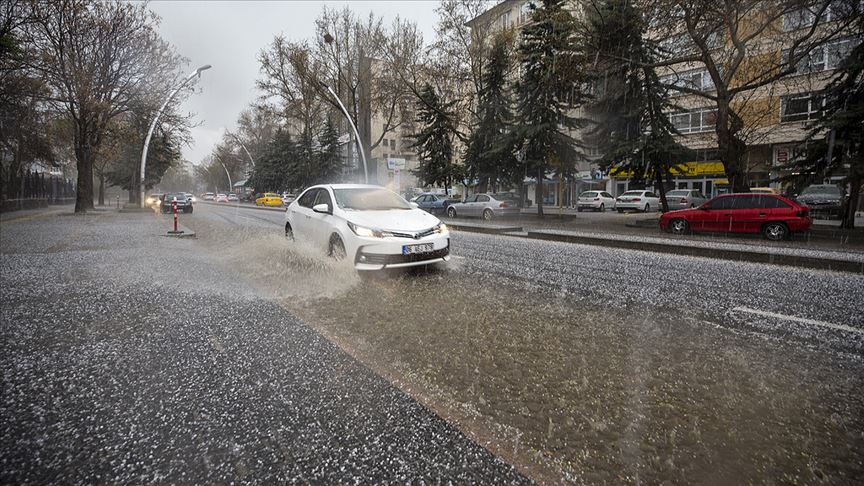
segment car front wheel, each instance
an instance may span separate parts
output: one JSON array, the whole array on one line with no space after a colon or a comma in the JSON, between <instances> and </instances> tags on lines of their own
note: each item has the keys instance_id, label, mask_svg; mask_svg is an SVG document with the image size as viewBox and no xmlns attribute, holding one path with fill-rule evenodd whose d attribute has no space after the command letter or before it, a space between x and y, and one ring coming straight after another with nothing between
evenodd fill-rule
<instances>
[{"instance_id":1,"label":"car front wheel","mask_svg":"<svg viewBox=\"0 0 864 486\"><path fill-rule=\"evenodd\" d=\"M683 219L679 218L675 218L670 221L668 227L670 232L674 234L680 235L685 234L689 231L689 225L687 221Z\"/></svg>"},{"instance_id":2,"label":"car front wheel","mask_svg":"<svg viewBox=\"0 0 864 486\"><path fill-rule=\"evenodd\" d=\"M457 214L455 208L451 207L449 209L448 207L447 213L450 218L456 218Z\"/></svg>"},{"instance_id":3,"label":"car front wheel","mask_svg":"<svg viewBox=\"0 0 864 486\"><path fill-rule=\"evenodd\" d=\"M493 219L493 211L489 209L487 209L483 211L483 216L482 214L483 220L484 220L488 221Z\"/></svg>"},{"instance_id":4,"label":"car front wheel","mask_svg":"<svg viewBox=\"0 0 864 486\"><path fill-rule=\"evenodd\" d=\"M772 222L764 225L762 232L764 237L769 240L774 241L779 241L788 238L789 234L789 229L784 223L780 222Z\"/></svg>"},{"instance_id":5,"label":"car front wheel","mask_svg":"<svg viewBox=\"0 0 864 486\"><path fill-rule=\"evenodd\" d=\"M331 236L329 245L328 256L332 257L335 261L340 261L344 259L346 255L346 251L342 240L339 236L335 234Z\"/></svg>"},{"instance_id":6,"label":"car front wheel","mask_svg":"<svg viewBox=\"0 0 864 486\"><path fill-rule=\"evenodd\" d=\"M290 223L286 223L285 228L285 235L286 239L294 241L294 236L292 227L291 227Z\"/></svg>"}]
</instances>

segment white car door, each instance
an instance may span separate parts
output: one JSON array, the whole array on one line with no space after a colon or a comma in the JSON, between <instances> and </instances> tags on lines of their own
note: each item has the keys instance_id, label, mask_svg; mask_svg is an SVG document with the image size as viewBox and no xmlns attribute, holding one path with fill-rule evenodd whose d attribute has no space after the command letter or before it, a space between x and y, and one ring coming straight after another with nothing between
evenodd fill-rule
<instances>
[{"instance_id":1,"label":"white car door","mask_svg":"<svg viewBox=\"0 0 864 486\"><path fill-rule=\"evenodd\" d=\"M310 210L310 217L307 221L309 225L308 231L310 240L317 247L327 247L330 237L333 232L333 202L328 189L320 188L311 207L323 204L327 205L329 213L321 213Z\"/></svg>"},{"instance_id":2,"label":"white car door","mask_svg":"<svg viewBox=\"0 0 864 486\"><path fill-rule=\"evenodd\" d=\"M292 212L288 219L291 223L295 238L304 241L309 241L310 237L310 225L311 215L313 214L312 207L319 189L314 188L308 190L301 195L296 204L292 205L288 210Z\"/></svg>"}]
</instances>

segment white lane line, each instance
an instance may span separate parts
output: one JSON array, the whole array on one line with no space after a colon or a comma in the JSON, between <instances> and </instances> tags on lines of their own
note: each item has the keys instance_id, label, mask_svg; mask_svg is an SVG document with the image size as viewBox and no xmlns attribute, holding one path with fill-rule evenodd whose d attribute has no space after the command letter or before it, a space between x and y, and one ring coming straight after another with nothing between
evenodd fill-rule
<instances>
[{"instance_id":1,"label":"white lane line","mask_svg":"<svg viewBox=\"0 0 864 486\"><path fill-rule=\"evenodd\" d=\"M465 259L465 257L456 255L452 255L451 253L451 258L456 259Z\"/></svg>"},{"instance_id":2,"label":"white lane line","mask_svg":"<svg viewBox=\"0 0 864 486\"><path fill-rule=\"evenodd\" d=\"M735 307L732 312L741 312L748 313L765 317L769 317L823 327L855 333L864 333L864 330L855 328L849 326L804 318L792 316L745 307Z\"/></svg>"}]
</instances>

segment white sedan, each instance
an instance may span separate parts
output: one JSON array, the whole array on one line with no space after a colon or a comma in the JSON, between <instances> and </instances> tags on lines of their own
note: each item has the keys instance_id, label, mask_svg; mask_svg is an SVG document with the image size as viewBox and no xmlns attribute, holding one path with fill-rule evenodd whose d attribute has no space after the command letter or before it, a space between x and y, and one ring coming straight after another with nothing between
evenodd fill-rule
<instances>
[{"instance_id":1,"label":"white sedan","mask_svg":"<svg viewBox=\"0 0 864 486\"><path fill-rule=\"evenodd\" d=\"M607 208L612 209L615 205L615 198L610 194L604 191L587 191L580 194L577 203L577 211L581 212L584 209L592 209L596 211L604 212Z\"/></svg>"},{"instance_id":2,"label":"white sedan","mask_svg":"<svg viewBox=\"0 0 864 486\"><path fill-rule=\"evenodd\" d=\"M629 209L647 212L660 207L660 200L658 196L651 191L639 190L628 191L622 194L616 199L615 208L619 213L623 213L624 209Z\"/></svg>"},{"instance_id":3,"label":"white sedan","mask_svg":"<svg viewBox=\"0 0 864 486\"><path fill-rule=\"evenodd\" d=\"M338 260L348 258L357 270L374 270L425 265L449 261L450 237L447 227L440 220L394 193L380 186L344 184L329 184L309 187L286 209L285 235L290 239L305 242L325 250L328 255Z\"/></svg>"}]
</instances>

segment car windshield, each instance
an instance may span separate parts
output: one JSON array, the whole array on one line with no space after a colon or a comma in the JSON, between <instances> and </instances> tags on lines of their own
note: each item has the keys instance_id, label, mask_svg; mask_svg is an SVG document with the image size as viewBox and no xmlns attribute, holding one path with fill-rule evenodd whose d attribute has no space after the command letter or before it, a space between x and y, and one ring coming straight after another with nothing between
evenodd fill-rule
<instances>
[{"instance_id":1,"label":"car windshield","mask_svg":"<svg viewBox=\"0 0 864 486\"><path fill-rule=\"evenodd\" d=\"M178 201L187 199L186 198L186 196L182 194L167 194L165 197L166 200L170 201L176 198Z\"/></svg>"},{"instance_id":2,"label":"car windshield","mask_svg":"<svg viewBox=\"0 0 864 486\"><path fill-rule=\"evenodd\" d=\"M838 186L830 185L819 185L815 186L809 186L800 194L805 195L815 194L826 195L839 196L842 194Z\"/></svg>"},{"instance_id":3,"label":"car windshield","mask_svg":"<svg viewBox=\"0 0 864 486\"><path fill-rule=\"evenodd\" d=\"M595 191L587 191L589 192L584 192L579 196L582 197L589 198L598 197L599 193Z\"/></svg>"},{"instance_id":4,"label":"car windshield","mask_svg":"<svg viewBox=\"0 0 864 486\"><path fill-rule=\"evenodd\" d=\"M344 189L335 189L334 191L337 205L342 209L363 210L413 209L411 205L397 194L382 188L348 188Z\"/></svg>"},{"instance_id":5,"label":"car windshield","mask_svg":"<svg viewBox=\"0 0 864 486\"><path fill-rule=\"evenodd\" d=\"M679 196L685 196L689 195L689 191L687 190L673 190L675 191L671 191L666 194L668 196L678 197Z\"/></svg>"}]
</instances>

